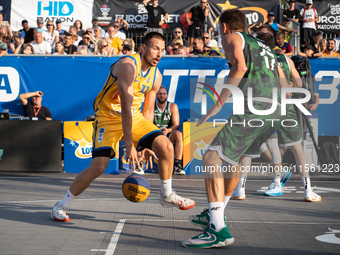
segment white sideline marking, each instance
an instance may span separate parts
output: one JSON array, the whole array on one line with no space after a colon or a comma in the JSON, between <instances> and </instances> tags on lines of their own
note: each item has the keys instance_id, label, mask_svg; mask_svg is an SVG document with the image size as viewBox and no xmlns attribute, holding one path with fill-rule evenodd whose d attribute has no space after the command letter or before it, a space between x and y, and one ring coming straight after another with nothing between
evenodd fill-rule
<instances>
[{"instance_id":1,"label":"white sideline marking","mask_svg":"<svg viewBox=\"0 0 340 255\"><path fill-rule=\"evenodd\" d=\"M97 251L95 252L99 251L103 251L101 252L105 251L106 252L108 250L104 249L91 249L91 251Z\"/></svg>"},{"instance_id":2,"label":"white sideline marking","mask_svg":"<svg viewBox=\"0 0 340 255\"><path fill-rule=\"evenodd\" d=\"M120 219L118 224L114 232L114 233L111 238L109 245L105 253L105 255L113 255L115 250L118 243L119 238L126 220L127 219Z\"/></svg>"}]
</instances>

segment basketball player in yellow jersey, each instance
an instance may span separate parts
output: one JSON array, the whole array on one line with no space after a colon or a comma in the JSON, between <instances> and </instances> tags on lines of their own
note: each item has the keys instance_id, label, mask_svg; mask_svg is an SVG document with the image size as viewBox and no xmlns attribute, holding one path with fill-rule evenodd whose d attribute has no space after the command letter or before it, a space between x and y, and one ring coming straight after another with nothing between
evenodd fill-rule
<instances>
[{"instance_id":1,"label":"basketball player in yellow jersey","mask_svg":"<svg viewBox=\"0 0 340 255\"><path fill-rule=\"evenodd\" d=\"M162 80L162 76L156 67L160 60L165 47L165 38L157 32L150 32L144 38L141 53L131 55L123 57L111 66L110 73L102 90L96 98L94 104L96 118L94 124L92 160L90 166L84 170L78 175L62 200L54 205L50 216L56 221L70 221L69 217L65 212L75 196L79 195L90 185L92 181L103 173L108 165L110 158L114 157L116 148L120 139L124 139L126 146L126 158L132 165L134 169L138 161L137 150L145 149L147 158L152 154L151 150L158 154L159 175L161 180L161 192L159 201L163 207L177 207L182 210L186 210L195 206L195 201L178 196L172 189L172 173L174 153L173 146L168 138L153 124L154 106L156 94L160 87ZM143 97L145 99L142 113L139 113Z\"/></svg>"}]
</instances>

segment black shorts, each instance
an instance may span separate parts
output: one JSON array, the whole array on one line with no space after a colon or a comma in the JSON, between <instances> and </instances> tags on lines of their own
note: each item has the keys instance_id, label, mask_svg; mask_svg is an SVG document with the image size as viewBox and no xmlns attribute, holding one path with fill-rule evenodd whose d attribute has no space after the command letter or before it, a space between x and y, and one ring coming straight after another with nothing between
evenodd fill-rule
<instances>
[{"instance_id":1,"label":"black shorts","mask_svg":"<svg viewBox=\"0 0 340 255\"><path fill-rule=\"evenodd\" d=\"M309 44L311 44L313 41L313 35L316 30L311 28L304 28L303 27L301 35L302 33L301 43L303 44L307 42Z\"/></svg>"},{"instance_id":2,"label":"black shorts","mask_svg":"<svg viewBox=\"0 0 340 255\"><path fill-rule=\"evenodd\" d=\"M188 27L188 37L192 38L196 38L204 36L203 35L203 28L199 26L196 25L192 25Z\"/></svg>"}]
</instances>

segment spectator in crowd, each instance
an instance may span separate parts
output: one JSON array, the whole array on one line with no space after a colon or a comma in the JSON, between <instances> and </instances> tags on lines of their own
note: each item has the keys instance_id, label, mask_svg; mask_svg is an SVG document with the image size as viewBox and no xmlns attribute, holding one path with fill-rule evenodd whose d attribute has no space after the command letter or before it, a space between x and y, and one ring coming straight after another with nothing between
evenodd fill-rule
<instances>
[{"instance_id":1,"label":"spectator in crowd","mask_svg":"<svg viewBox=\"0 0 340 255\"><path fill-rule=\"evenodd\" d=\"M178 38L182 39L182 44L186 46L187 47L189 47L189 42L181 36L183 36L183 34L182 30L178 27L176 27L173 31L173 38ZM170 52L172 48L172 45L173 39L169 39L167 45L167 51Z\"/></svg>"},{"instance_id":2,"label":"spectator in crowd","mask_svg":"<svg viewBox=\"0 0 340 255\"><path fill-rule=\"evenodd\" d=\"M39 32L38 31L35 35L35 42L32 43L31 45L32 45L34 49L34 53L37 54L51 54L51 46L48 42L44 41L42 34Z\"/></svg>"},{"instance_id":3,"label":"spectator in crowd","mask_svg":"<svg viewBox=\"0 0 340 255\"><path fill-rule=\"evenodd\" d=\"M118 22L119 26L119 31L125 34L126 34L127 30L128 32L129 26L128 22L121 17L118 17L116 21Z\"/></svg>"},{"instance_id":4,"label":"spectator in crowd","mask_svg":"<svg viewBox=\"0 0 340 255\"><path fill-rule=\"evenodd\" d=\"M214 47L218 47L218 44L216 40L212 39L210 39L208 43L207 42L206 46L211 48Z\"/></svg>"},{"instance_id":5,"label":"spectator in crowd","mask_svg":"<svg viewBox=\"0 0 340 255\"><path fill-rule=\"evenodd\" d=\"M0 57L4 56L4 55L8 54L8 47L6 43L1 42L0 45Z\"/></svg>"},{"instance_id":6,"label":"spectator in crowd","mask_svg":"<svg viewBox=\"0 0 340 255\"><path fill-rule=\"evenodd\" d=\"M10 43L13 37L13 35L8 33L6 27L2 26L1 28L0 26L0 33L1 33L0 35L2 42L6 43Z\"/></svg>"},{"instance_id":7,"label":"spectator in crowd","mask_svg":"<svg viewBox=\"0 0 340 255\"><path fill-rule=\"evenodd\" d=\"M321 39L319 42L319 43L317 47L317 51L319 51L315 54L314 55L314 56L319 57L323 56L323 53L326 51L327 47L327 40L325 39ZM335 52L335 49L334 50Z\"/></svg>"},{"instance_id":8,"label":"spectator in crowd","mask_svg":"<svg viewBox=\"0 0 340 255\"><path fill-rule=\"evenodd\" d=\"M5 28L7 33L11 39L13 38L13 34L8 21L4 21L3 19L3 15L4 14L0 13L0 26Z\"/></svg>"},{"instance_id":9,"label":"spectator in crowd","mask_svg":"<svg viewBox=\"0 0 340 255\"><path fill-rule=\"evenodd\" d=\"M268 12L268 14L267 19L268 19L267 23L264 23L270 25L274 30L276 33L279 29L290 32L294 32L297 33L297 31L291 28L287 27L284 26L275 22L274 23L275 17L275 16L274 12Z\"/></svg>"},{"instance_id":10,"label":"spectator in crowd","mask_svg":"<svg viewBox=\"0 0 340 255\"><path fill-rule=\"evenodd\" d=\"M201 0L199 6L195 6L190 9L189 11L185 13L185 17L188 24L189 25L188 30L189 44L190 50L193 50L193 45L195 38L202 37L202 34L204 29L204 25L205 17L208 17L209 13L208 4L208 0ZM189 14L191 13L192 15L191 19L189 19Z\"/></svg>"},{"instance_id":11,"label":"spectator in crowd","mask_svg":"<svg viewBox=\"0 0 340 255\"><path fill-rule=\"evenodd\" d=\"M203 49L203 55L210 55L211 47L207 46L204 46Z\"/></svg>"},{"instance_id":12,"label":"spectator in crowd","mask_svg":"<svg viewBox=\"0 0 340 255\"><path fill-rule=\"evenodd\" d=\"M21 30L20 31L24 39L24 43L27 44L32 44L30 43L34 42L35 35L37 32L38 31L34 28L29 28L27 20L23 20L22 23L23 29Z\"/></svg>"},{"instance_id":13,"label":"spectator in crowd","mask_svg":"<svg viewBox=\"0 0 340 255\"><path fill-rule=\"evenodd\" d=\"M46 24L47 30L46 29L43 33L42 31L42 35L44 38L44 40L50 44L52 49L54 49L56 44L59 40L59 32L56 30L54 25L52 21L48 20Z\"/></svg>"},{"instance_id":14,"label":"spectator in crowd","mask_svg":"<svg viewBox=\"0 0 340 255\"><path fill-rule=\"evenodd\" d=\"M59 19L57 19L56 22L56 30L58 31L59 35L59 41L64 43L64 39L66 31L62 29L62 21Z\"/></svg>"},{"instance_id":15,"label":"spectator in crowd","mask_svg":"<svg viewBox=\"0 0 340 255\"><path fill-rule=\"evenodd\" d=\"M34 54L34 49L32 45L28 44L25 46L24 52L23 50L23 54L28 54L26 55L30 54Z\"/></svg>"},{"instance_id":16,"label":"spectator in crowd","mask_svg":"<svg viewBox=\"0 0 340 255\"><path fill-rule=\"evenodd\" d=\"M111 53L108 49L108 43L104 40L101 39L97 42L98 48L97 52L93 53L96 55L101 55L111 57L112 54Z\"/></svg>"},{"instance_id":17,"label":"spectator in crowd","mask_svg":"<svg viewBox=\"0 0 340 255\"><path fill-rule=\"evenodd\" d=\"M103 37L102 40L105 40L108 45L108 52L111 52L111 55L115 55L117 54L117 50L111 46L112 44L112 39L111 39L108 37Z\"/></svg>"},{"instance_id":18,"label":"spectator in crowd","mask_svg":"<svg viewBox=\"0 0 340 255\"><path fill-rule=\"evenodd\" d=\"M65 55L66 55L65 48L64 49L64 44L61 42L57 42L55 46L54 53L52 54Z\"/></svg>"},{"instance_id":19,"label":"spectator in crowd","mask_svg":"<svg viewBox=\"0 0 340 255\"><path fill-rule=\"evenodd\" d=\"M84 38L79 42L78 46L83 46L81 45L87 46L87 47L91 53L94 53L96 50L96 44L94 40L92 39L91 35L88 30L83 34L82 38ZM90 28L89 30L92 32L92 31Z\"/></svg>"},{"instance_id":20,"label":"spectator in crowd","mask_svg":"<svg viewBox=\"0 0 340 255\"><path fill-rule=\"evenodd\" d=\"M311 44L313 47L314 54L319 52L318 49L319 42L320 42L323 37L322 36L323 33L320 31L316 30L313 35L313 42Z\"/></svg>"},{"instance_id":21,"label":"spectator in crowd","mask_svg":"<svg viewBox=\"0 0 340 255\"><path fill-rule=\"evenodd\" d=\"M66 53L69 54L77 54L77 48L74 44L73 46L72 40L72 36L71 34L67 34L65 35L65 39L64 48Z\"/></svg>"},{"instance_id":22,"label":"spectator in crowd","mask_svg":"<svg viewBox=\"0 0 340 255\"><path fill-rule=\"evenodd\" d=\"M45 30L44 25L44 21L42 17L38 17L37 20L37 26L38 26L37 28L37 32L40 32L42 34Z\"/></svg>"},{"instance_id":23,"label":"spectator in crowd","mask_svg":"<svg viewBox=\"0 0 340 255\"><path fill-rule=\"evenodd\" d=\"M83 35L85 31L83 29L83 25L81 21L80 20L76 20L74 23L74 25L76 29L76 33L79 37L83 37L81 36Z\"/></svg>"},{"instance_id":24,"label":"spectator in crowd","mask_svg":"<svg viewBox=\"0 0 340 255\"><path fill-rule=\"evenodd\" d=\"M194 50L189 53L192 55L203 55L203 48L204 44L203 43L203 39L200 37L197 38L196 37L193 44Z\"/></svg>"},{"instance_id":25,"label":"spectator in crowd","mask_svg":"<svg viewBox=\"0 0 340 255\"><path fill-rule=\"evenodd\" d=\"M79 43L82 38L77 35L77 31L75 26L73 25L69 27L69 34L73 35L72 36L72 40L74 45L77 46L78 46Z\"/></svg>"},{"instance_id":26,"label":"spectator in crowd","mask_svg":"<svg viewBox=\"0 0 340 255\"><path fill-rule=\"evenodd\" d=\"M173 38L172 42L172 46L167 48L171 48L170 52L169 50L168 53L170 55L175 55L173 51L174 46L175 47L177 48L181 45L183 45L183 40L180 38Z\"/></svg>"},{"instance_id":27,"label":"spectator in crowd","mask_svg":"<svg viewBox=\"0 0 340 255\"><path fill-rule=\"evenodd\" d=\"M301 43L304 45L308 45L306 44L312 43L313 37L313 35L316 29L316 23L319 19L318 18L318 14L315 8L312 8L313 4L313 0L307 0L306 3L306 8L301 9L300 15L301 15L302 28L301 39Z\"/></svg>"},{"instance_id":28,"label":"spectator in crowd","mask_svg":"<svg viewBox=\"0 0 340 255\"><path fill-rule=\"evenodd\" d=\"M129 44L125 44L124 46L123 44L122 54L124 55L128 55L132 54L132 48Z\"/></svg>"},{"instance_id":29,"label":"spectator in crowd","mask_svg":"<svg viewBox=\"0 0 340 255\"><path fill-rule=\"evenodd\" d=\"M121 54L123 48L122 41L120 38L116 37L114 37L111 42L111 47L115 49L116 54Z\"/></svg>"},{"instance_id":30,"label":"spectator in crowd","mask_svg":"<svg viewBox=\"0 0 340 255\"><path fill-rule=\"evenodd\" d=\"M203 33L202 39L203 39L204 46L206 46L209 41L210 41L210 37L209 33Z\"/></svg>"},{"instance_id":31,"label":"spectator in crowd","mask_svg":"<svg viewBox=\"0 0 340 255\"><path fill-rule=\"evenodd\" d=\"M101 38L105 36L105 30L100 28L99 25L99 21L98 17L94 16L92 20L92 26L93 24L92 29L92 33L94 36L94 29L95 27L99 27L101 30Z\"/></svg>"},{"instance_id":32,"label":"spectator in crowd","mask_svg":"<svg viewBox=\"0 0 340 255\"><path fill-rule=\"evenodd\" d=\"M179 46L177 50L177 54L175 55L187 55L187 47L184 45L180 45L182 46Z\"/></svg>"},{"instance_id":33,"label":"spectator in crowd","mask_svg":"<svg viewBox=\"0 0 340 255\"><path fill-rule=\"evenodd\" d=\"M221 53L218 47L212 47L209 54L211 56L220 56L225 57L225 55Z\"/></svg>"},{"instance_id":34,"label":"spectator in crowd","mask_svg":"<svg viewBox=\"0 0 340 255\"><path fill-rule=\"evenodd\" d=\"M334 39L336 43L336 46L335 51L338 52L340 48L339 45L340 47L340 28L338 32L338 37Z\"/></svg>"},{"instance_id":35,"label":"spectator in crowd","mask_svg":"<svg viewBox=\"0 0 340 255\"><path fill-rule=\"evenodd\" d=\"M101 31L102 30L98 25L97 27L93 28L94 34L93 38L95 42L98 42L103 37Z\"/></svg>"},{"instance_id":36,"label":"spectator in crowd","mask_svg":"<svg viewBox=\"0 0 340 255\"><path fill-rule=\"evenodd\" d=\"M42 106L41 104L43 93L40 91L35 91L37 92L32 92L24 93L19 96L21 105L23 106L24 110L24 116L27 117L32 118L34 117L39 119L37 120L52 120L52 115L50 111L47 107ZM31 98L32 103L27 99Z\"/></svg>"},{"instance_id":37,"label":"spectator in crowd","mask_svg":"<svg viewBox=\"0 0 340 255\"><path fill-rule=\"evenodd\" d=\"M109 39L114 39L112 38L117 37L121 39L121 40L125 40L126 38L126 34L122 32L119 31L119 24L118 22L114 22L113 24L109 26L108 31L105 35L105 36L111 38Z\"/></svg>"},{"instance_id":38,"label":"spectator in crowd","mask_svg":"<svg viewBox=\"0 0 340 255\"><path fill-rule=\"evenodd\" d=\"M132 50L132 54L133 54L137 53L135 51L135 43L133 39L131 38L127 38L127 39L123 41L123 47L127 44L131 46Z\"/></svg>"},{"instance_id":39,"label":"spectator in crowd","mask_svg":"<svg viewBox=\"0 0 340 255\"><path fill-rule=\"evenodd\" d=\"M284 17L287 17L295 21L295 22L299 22L300 18L300 14L299 10L295 8L296 2L295 0L290 0L289 3L289 8L284 11L283 14Z\"/></svg>"},{"instance_id":40,"label":"spectator in crowd","mask_svg":"<svg viewBox=\"0 0 340 255\"><path fill-rule=\"evenodd\" d=\"M152 32L157 32L161 34L163 34L162 26L164 24L168 17L168 13L160 6L158 6L158 0L151 0L151 4L149 4L150 0L143 0L143 3L145 7L148 12L147 31L147 33ZM164 15L164 19L162 21L162 16L160 15Z\"/></svg>"},{"instance_id":41,"label":"spectator in crowd","mask_svg":"<svg viewBox=\"0 0 340 255\"><path fill-rule=\"evenodd\" d=\"M174 103L167 101L168 97L168 91L165 86L161 86L156 96L157 100L154 107L154 124L162 131L164 135L168 137L172 144L174 144L175 152L174 170L174 174L181 175L185 175L185 171L184 171L182 166L183 150L183 137L182 133L178 130L180 122L180 118L178 108L178 106Z\"/></svg>"},{"instance_id":42,"label":"spectator in crowd","mask_svg":"<svg viewBox=\"0 0 340 255\"><path fill-rule=\"evenodd\" d=\"M284 30L283 30L285 33L285 42L288 43L290 42L291 34L292 33ZM287 17L283 17L282 25L285 27L289 27L290 21Z\"/></svg>"},{"instance_id":43,"label":"spectator in crowd","mask_svg":"<svg viewBox=\"0 0 340 255\"><path fill-rule=\"evenodd\" d=\"M309 44L304 47L304 51L303 52L299 52L298 55L301 56L309 58L314 58L314 49L313 51L314 47L310 44Z\"/></svg>"},{"instance_id":44,"label":"spectator in crowd","mask_svg":"<svg viewBox=\"0 0 340 255\"><path fill-rule=\"evenodd\" d=\"M89 52L87 47L84 45L80 46L78 46L77 51L78 55L88 55Z\"/></svg>"},{"instance_id":45,"label":"spectator in crowd","mask_svg":"<svg viewBox=\"0 0 340 255\"><path fill-rule=\"evenodd\" d=\"M10 49L12 53L13 54L22 54L24 50L24 38L22 38L21 33L19 31L15 33L13 42L10 43Z\"/></svg>"},{"instance_id":46,"label":"spectator in crowd","mask_svg":"<svg viewBox=\"0 0 340 255\"><path fill-rule=\"evenodd\" d=\"M283 31L279 31L275 37L276 38L276 42L277 46L281 49L286 56L292 56L293 54L293 52L290 44L285 42L285 32Z\"/></svg>"},{"instance_id":47,"label":"spectator in crowd","mask_svg":"<svg viewBox=\"0 0 340 255\"><path fill-rule=\"evenodd\" d=\"M324 57L339 57L339 54L334 50L336 45L334 44L336 44L334 39L333 38L329 38L331 39L328 39L327 43L327 47L323 54Z\"/></svg>"}]
</instances>

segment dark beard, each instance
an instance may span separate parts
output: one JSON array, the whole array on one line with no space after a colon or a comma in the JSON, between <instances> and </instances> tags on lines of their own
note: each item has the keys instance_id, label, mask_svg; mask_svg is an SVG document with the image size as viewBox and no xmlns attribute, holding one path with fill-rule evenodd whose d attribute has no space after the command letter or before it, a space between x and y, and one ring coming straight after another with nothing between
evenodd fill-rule
<instances>
[{"instance_id":1,"label":"dark beard","mask_svg":"<svg viewBox=\"0 0 340 255\"><path fill-rule=\"evenodd\" d=\"M160 104L164 104L167 100L166 99L162 101L159 99L158 100L159 105Z\"/></svg>"}]
</instances>

